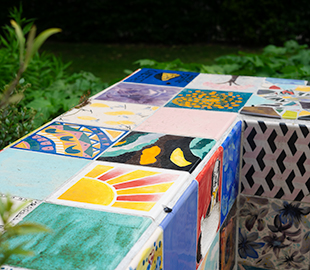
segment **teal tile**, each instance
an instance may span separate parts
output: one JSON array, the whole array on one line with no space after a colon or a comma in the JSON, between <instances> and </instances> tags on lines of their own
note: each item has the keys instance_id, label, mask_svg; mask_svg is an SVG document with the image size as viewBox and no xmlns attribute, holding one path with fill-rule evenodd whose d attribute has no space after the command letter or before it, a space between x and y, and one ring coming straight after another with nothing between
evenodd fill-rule
<instances>
[{"instance_id":1,"label":"teal tile","mask_svg":"<svg viewBox=\"0 0 310 270\"><path fill-rule=\"evenodd\" d=\"M16 245L28 240L30 242L24 247L34 251L35 255L31 257L17 256L12 256L7 265L39 270L52 269L70 270L83 269L103 269L107 270L111 269L115 269L124 257L151 223L151 219L142 217L112 213L58 205L43 203L32 212L24 218L23 222L35 222L43 224L52 230L52 233L42 233L34 235L25 235L11 241L11 245Z\"/></svg>"},{"instance_id":2,"label":"teal tile","mask_svg":"<svg viewBox=\"0 0 310 270\"><path fill-rule=\"evenodd\" d=\"M90 160L80 159L57 155L51 155L29 151L20 150L7 148L0 153L0 181L1 193L28 198L41 200L47 197L56 189L90 162Z\"/></svg>"}]
</instances>

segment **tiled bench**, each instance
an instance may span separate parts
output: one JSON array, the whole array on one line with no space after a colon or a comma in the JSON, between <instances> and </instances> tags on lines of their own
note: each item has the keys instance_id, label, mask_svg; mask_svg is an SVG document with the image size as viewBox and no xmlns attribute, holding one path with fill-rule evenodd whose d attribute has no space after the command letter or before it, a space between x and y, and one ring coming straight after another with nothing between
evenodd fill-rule
<instances>
[{"instance_id":1,"label":"tiled bench","mask_svg":"<svg viewBox=\"0 0 310 270\"><path fill-rule=\"evenodd\" d=\"M13 222L38 222L54 230L49 234L26 235L12 240L12 245L30 239L26 247L35 251L34 257L12 256L5 269L148 269L258 269L308 269L310 244L310 205L310 132L307 121L310 117L310 86L304 81L254 77L203 74L187 72L142 69L107 89L90 98L89 102L75 108L53 120L0 152L0 193L12 195L16 203L30 198L31 203L14 218Z\"/></svg>"}]
</instances>

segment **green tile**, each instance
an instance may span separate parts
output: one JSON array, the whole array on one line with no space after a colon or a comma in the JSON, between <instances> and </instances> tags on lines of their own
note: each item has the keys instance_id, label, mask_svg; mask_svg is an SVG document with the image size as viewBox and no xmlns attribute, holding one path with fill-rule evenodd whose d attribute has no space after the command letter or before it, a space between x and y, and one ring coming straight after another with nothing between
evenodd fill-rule
<instances>
[{"instance_id":1,"label":"green tile","mask_svg":"<svg viewBox=\"0 0 310 270\"><path fill-rule=\"evenodd\" d=\"M24 218L23 222L35 222L43 224L53 230L52 234L42 233L35 235L27 235L11 241L11 245L16 245L24 241L30 242L24 247L35 251L35 256L31 257L17 256L12 256L8 263L10 265L39 270L44 269L107 269L114 269L128 252L151 223L151 219L148 218L91 210L44 203Z\"/></svg>"}]
</instances>

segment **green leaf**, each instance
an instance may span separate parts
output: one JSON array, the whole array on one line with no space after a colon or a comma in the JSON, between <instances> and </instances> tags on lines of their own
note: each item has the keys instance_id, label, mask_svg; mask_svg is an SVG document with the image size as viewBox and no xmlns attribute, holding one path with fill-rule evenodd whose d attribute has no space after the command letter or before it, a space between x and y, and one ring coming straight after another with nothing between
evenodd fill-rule
<instances>
[{"instance_id":1,"label":"green leaf","mask_svg":"<svg viewBox=\"0 0 310 270\"><path fill-rule=\"evenodd\" d=\"M16 103L20 102L23 98L25 96L21 93L17 93L19 94L15 94L11 96L8 100L9 103Z\"/></svg>"},{"instance_id":2,"label":"green leaf","mask_svg":"<svg viewBox=\"0 0 310 270\"><path fill-rule=\"evenodd\" d=\"M47 38L54 34L58 33L62 31L60 28L51 28L44 31L37 36L34 41L31 53L31 57L32 56L36 53Z\"/></svg>"},{"instance_id":3,"label":"green leaf","mask_svg":"<svg viewBox=\"0 0 310 270\"><path fill-rule=\"evenodd\" d=\"M25 59L24 64L24 70L26 70L30 61L32 56L32 52L33 48L34 40L36 32L36 28L37 27L33 26L32 27L30 30L27 40L27 46Z\"/></svg>"},{"instance_id":4,"label":"green leaf","mask_svg":"<svg viewBox=\"0 0 310 270\"><path fill-rule=\"evenodd\" d=\"M129 75L133 73L133 71L128 69L124 69L123 72L127 75Z\"/></svg>"},{"instance_id":5,"label":"green leaf","mask_svg":"<svg viewBox=\"0 0 310 270\"><path fill-rule=\"evenodd\" d=\"M266 46L263 50L263 54L272 55L284 55L287 51L287 49L282 47L277 47L273 45L270 45Z\"/></svg>"},{"instance_id":6,"label":"green leaf","mask_svg":"<svg viewBox=\"0 0 310 270\"><path fill-rule=\"evenodd\" d=\"M15 30L17 39L19 44L20 58L20 63L24 62L23 61L23 57L24 51L25 40L23 32L21 28L16 22L17 21L12 20L10 21Z\"/></svg>"},{"instance_id":7,"label":"green leaf","mask_svg":"<svg viewBox=\"0 0 310 270\"><path fill-rule=\"evenodd\" d=\"M299 69L303 72L304 72L304 75L309 76L310 74L310 65L306 65L308 66L304 66Z\"/></svg>"},{"instance_id":8,"label":"green leaf","mask_svg":"<svg viewBox=\"0 0 310 270\"><path fill-rule=\"evenodd\" d=\"M212 65L208 66L206 65L202 65L201 70L202 73L219 74L225 74L225 72L222 66L220 65Z\"/></svg>"},{"instance_id":9,"label":"green leaf","mask_svg":"<svg viewBox=\"0 0 310 270\"><path fill-rule=\"evenodd\" d=\"M9 228L6 233L12 236L17 236L21 235L37 233L46 232L50 232L52 231L42 225L34 223L18 223L18 224Z\"/></svg>"},{"instance_id":10,"label":"green leaf","mask_svg":"<svg viewBox=\"0 0 310 270\"><path fill-rule=\"evenodd\" d=\"M138 64L142 67L147 66L154 66L157 62L155 60L145 59L141 59L136 61L132 64Z\"/></svg>"}]
</instances>

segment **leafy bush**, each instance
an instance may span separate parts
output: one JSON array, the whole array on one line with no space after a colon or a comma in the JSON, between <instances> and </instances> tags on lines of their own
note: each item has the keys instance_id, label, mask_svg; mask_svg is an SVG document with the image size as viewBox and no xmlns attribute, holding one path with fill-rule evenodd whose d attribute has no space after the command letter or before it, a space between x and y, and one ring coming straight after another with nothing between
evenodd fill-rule
<instances>
[{"instance_id":1,"label":"leafy bush","mask_svg":"<svg viewBox=\"0 0 310 270\"><path fill-rule=\"evenodd\" d=\"M26 70L22 75L15 90L15 94L22 89L24 97L19 103L11 104L5 108L0 108L0 134L0 149L13 142L48 121L71 108L79 103L80 97L88 93L93 95L108 86L92 74L88 72L82 72L68 75L66 70L71 63L63 63L61 59L51 54L44 53L35 53ZM14 29L7 25L3 27L5 35L0 36L0 95L4 93L7 88L10 81L15 78L20 66L20 50L19 43L16 37ZM26 19L21 17L22 7L11 9L10 15L22 29L23 35L28 35L34 23L34 19Z\"/></svg>"},{"instance_id":2,"label":"leafy bush","mask_svg":"<svg viewBox=\"0 0 310 270\"><path fill-rule=\"evenodd\" d=\"M278 47L273 45L269 45L264 48L261 54L256 54L240 52L236 55L226 55L215 59L215 65L206 65L194 63L187 64L178 59L171 62L158 62L154 60L146 59L142 59L135 62L137 64L141 67L149 68L173 70L199 72L204 73L221 74L240 75L251 76L272 77L310 80L310 51L307 45L299 45L295 40L285 42L283 47Z\"/></svg>"}]
</instances>

